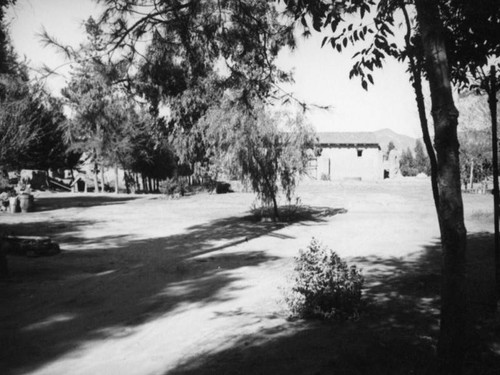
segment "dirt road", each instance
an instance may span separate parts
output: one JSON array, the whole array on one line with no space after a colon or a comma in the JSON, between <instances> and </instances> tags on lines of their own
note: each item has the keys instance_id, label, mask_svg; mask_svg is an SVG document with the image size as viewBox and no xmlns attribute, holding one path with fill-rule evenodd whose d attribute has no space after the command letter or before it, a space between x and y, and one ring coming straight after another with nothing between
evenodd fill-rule
<instances>
[{"instance_id":1,"label":"dirt road","mask_svg":"<svg viewBox=\"0 0 500 375\"><path fill-rule=\"evenodd\" d=\"M304 206L312 206L310 219L291 224L259 223L248 218L248 210L254 200L254 194L236 193L221 195L202 194L171 200L155 196L39 194L37 213L0 216L0 230L11 234L48 235L61 244L61 255L43 258L9 257L12 278L1 285L0 329L1 335L0 374L62 374L293 374L362 373L365 365L368 372L398 373L428 367L425 359L435 342L438 312L439 271L438 228L428 180L411 179L376 183L309 181L300 186L298 193ZM281 292L293 267L293 257L311 241L314 236L344 257L362 267L367 279L367 297L371 302L358 322L341 323L287 321ZM484 254L491 244L491 196L466 196L466 219L473 247ZM484 280L478 278L474 287L479 287ZM390 353L392 359L379 361Z\"/></svg>"}]
</instances>

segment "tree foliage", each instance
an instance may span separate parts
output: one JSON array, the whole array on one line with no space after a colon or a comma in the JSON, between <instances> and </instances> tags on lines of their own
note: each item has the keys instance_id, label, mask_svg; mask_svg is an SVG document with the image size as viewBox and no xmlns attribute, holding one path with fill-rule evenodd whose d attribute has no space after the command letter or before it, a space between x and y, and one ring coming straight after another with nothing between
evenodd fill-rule
<instances>
[{"instance_id":1,"label":"tree foliage","mask_svg":"<svg viewBox=\"0 0 500 375\"><path fill-rule=\"evenodd\" d=\"M0 165L9 169L20 169L24 168L37 169L60 168L72 163L71 157L66 154L67 146L64 140L62 128L66 120L63 111L61 102L47 94L39 83L30 81L26 65L19 61L11 45L6 32L2 27L1 45L2 53L0 80Z\"/></svg>"},{"instance_id":2,"label":"tree foliage","mask_svg":"<svg viewBox=\"0 0 500 375\"><path fill-rule=\"evenodd\" d=\"M181 162L193 167L195 163L203 164L207 162L206 153L208 146L204 142L204 135L196 125L209 108L218 107L225 91L232 90L241 103L248 105L255 100L266 100L277 93L276 84L291 78L276 67L275 60L280 49L285 45L293 45L292 25L283 22L272 4L263 0L227 1L206 1L192 0L180 2L119 0L115 1L101 0L105 9L99 21L108 33L111 52L118 51L124 53L126 64L137 64L138 70L130 84L132 90L150 103L152 112L164 116L165 132ZM146 44L145 52L140 50Z\"/></svg>"},{"instance_id":3,"label":"tree foliage","mask_svg":"<svg viewBox=\"0 0 500 375\"><path fill-rule=\"evenodd\" d=\"M137 109L131 112L134 118L127 122L124 131L127 135L126 141L128 142L127 152L120 155L119 163L125 169L135 173L140 173L143 177L163 180L174 175L177 169L177 162L178 160L168 139L161 131L162 125L160 121L143 109L138 111Z\"/></svg>"},{"instance_id":4,"label":"tree foliage","mask_svg":"<svg viewBox=\"0 0 500 375\"><path fill-rule=\"evenodd\" d=\"M412 152L409 147L407 149L403 151L401 155L399 160L400 162L400 169L402 176L416 176L418 173L415 164L415 160Z\"/></svg>"},{"instance_id":5,"label":"tree foliage","mask_svg":"<svg viewBox=\"0 0 500 375\"><path fill-rule=\"evenodd\" d=\"M107 158L113 159L114 155L109 155L115 151L119 141L117 138L120 134L120 128L127 114L125 99L121 93L113 85L113 66L107 64L102 60L100 55L104 48L102 37L102 31L98 28L93 19L89 19L86 24L88 39L88 44L84 45L75 55L76 63L71 73L71 80L62 92L67 104L71 110L71 119L68 124L67 136L71 143L73 148L90 156L92 162L104 164Z\"/></svg>"},{"instance_id":6,"label":"tree foliage","mask_svg":"<svg viewBox=\"0 0 500 375\"><path fill-rule=\"evenodd\" d=\"M400 171L403 176L416 176L421 173L429 175L430 173L430 168L429 159L425 152L421 141L417 139L413 153L409 148L408 148L402 152L400 159Z\"/></svg>"},{"instance_id":7,"label":"tree foliage","mask_svg":"<svg viewBox=\"0 0 500 375\"><path fill-rule=\"evenodd\" d=\"M414 150L415 156L415 161L414 159L416 170L417 170L417 174L423 173L427 175L430 175L430 167L429 158L424 149L422 142L419 140L417 140L415 146Z\"/></svg>"},{"instance_id":8,"label":"tree foliage","mask_svg":"<svg viewBox=\"0 0 500 375\"><path fill-rule=\"evenodd\" d=\"M460 143L461 172L461 176L464 186L469 186L470 183L480 182L492 174L491 126L489 126L490 116L485 95L476 95L471 92L467 92L469 93L460 95L457 104L460 111L462 122L458 135ZM472 172L472 182L471 179L471 170Z\"/></svg>"},{"instance_id":9,"label":"tree foliage","mask_svg":"<svg viewBox=\"0 0 500 375\"><path fill-rule=\"evenodd\" d=\"M301 118L286 117L281 114L271 115L264 107L262 103L254 105L251 109L242 104L237 104L230 100L225 100L221 108L209 110L201 123L206 129L205 133L208 142L212 147L210 151L215 164L224 170L232 170L244 180L248 181L264 205L273 207L274 219L279 219L278 202L278 195L281 190L287 200L291 201L299 176L305 173L309 155L308 150L313 150L314 138L312 131L303 123Z\"/></svg>"},{"instance_id":10,"label":"tree foliage","mask_svg":"<svg viewBox=\"0 0 500 375\"><path fill-rule=\"evenodd\" d=\"M6 25L4 20L5 10L9 5L13 5L15 2L15 0L0 0L0 74L9 73L14 65L15 65L13 59L14 55L12 49L12 47L10 43Z\"/></svg>"}]
</instances>

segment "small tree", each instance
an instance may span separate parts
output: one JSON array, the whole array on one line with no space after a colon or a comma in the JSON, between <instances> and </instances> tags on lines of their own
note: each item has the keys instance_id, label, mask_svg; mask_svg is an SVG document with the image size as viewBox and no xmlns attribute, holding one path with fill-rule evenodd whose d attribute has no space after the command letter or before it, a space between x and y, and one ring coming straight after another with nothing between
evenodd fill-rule
<instances>
[{"instance_id":1,"label":"small tree","mask_svg":"<svg viewBox=\"0 0 500 375\"><path fill-rule=\"evenodd\" d=\"M415 153L414 163L417 173L424 173L428 175L430 175L430 165L429 158L424 150L423 143L419 140L417 140L416 143L414 151Z\"/></svg>"},{"instance_id":2,"label":"small tree","mask_svg":"<svg viewBox=\"0 0 500 375\"><path fill-rule=\"evenodd\" d=\"M313 148L314 138L312 131L303 123L302 119L280 114L274 116L268 113L262 104L249 107L226 100L221 108L209 110L200 124L205 127L207 144L211 145L212 161L221 168L238 168L241 177L249 182L263 204L273 208L273 220L279 220L278 195L280 188L288 201L292 200L298 177L305 173L308 160L308 150Z\"/></svg>"},{"instance_id":3,"label":"small tree","mask_svg":"<svg viewBox=\"0 0 500 375\"><path fill-rule=\"evenodd\" d=\"M402 175L406 177L409 176L416 176L417 172L417 170L415 166L415 161L412 153L409 147L407 150L402 152L400 159L400 170Z\"/></svg>"}]
</instances>

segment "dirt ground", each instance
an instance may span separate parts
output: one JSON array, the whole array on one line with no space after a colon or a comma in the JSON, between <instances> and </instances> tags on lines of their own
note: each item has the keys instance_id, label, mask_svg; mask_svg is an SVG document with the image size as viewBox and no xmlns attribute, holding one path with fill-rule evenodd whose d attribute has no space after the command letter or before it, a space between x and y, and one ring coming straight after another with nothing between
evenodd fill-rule
<instances>
[{"instance_id":1,"label":"dirt ground","mask_svg":"<svg viewBox=\"0 0 500 375\"><path fill-rule=\"evenodd\" d=\"M60 244L63 253L54 256L33 258L9 255L10 278L0 283L0 374L74 375L114 374L427 374L433 371L438 324L440 265L439 232L428 179L403 179L376 183L352 182L304 181L298 190L304 212L302 219L294 224L255 222L248 214L255 197L252 193L234 193L222 195L199 194L176 199L165 199L160 196L38 193L36 212L25 214L0 213L0 232L17 235L47 235ZM298 250L306 247L314 236L347 260L361 266L366 279L365 306L359 320L346 322L289 321L282 299ZM466 360L470 374L500 373L500 326L498 317L487 311L492 308L493 246L492 195L464 195L469 244L469 282L472 320L476 323L470 334L471 356Z\"/></svg>"}]
</instances>

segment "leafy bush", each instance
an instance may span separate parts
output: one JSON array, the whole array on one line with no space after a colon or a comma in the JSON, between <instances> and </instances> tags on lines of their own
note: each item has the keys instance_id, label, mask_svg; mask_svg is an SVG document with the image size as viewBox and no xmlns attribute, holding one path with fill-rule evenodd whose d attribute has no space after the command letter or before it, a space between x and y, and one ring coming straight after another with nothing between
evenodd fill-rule
<instances>
[{"instance_id":1,"label":"leafy bush","mask_svg":"<svg viewBox=\"0 0 500 375\"><path fill-rule=\"evenodd\" d=\"M359 270L354 266L348 266L335 252L320 244L314 237L306 250L300 250L300 254L296 259L293 287L285 297L285 301L289 308L292 317L332 319L348 319L357 317L361 304L362 288L364 280Z\"/></svg>"},{"instance_id":2,"label":"leafy bush","mask_svg":"<svg viewBox=\"0 0 500 375\"><path fill-rule=\"evenodd\" d=\"M187 182L182 178L168 178L165 180L160 182L159 189L162 194L171 195L178 194L183 197L186 192L187 188Z\"/></svg>"},{"instance_id":3,"label":"leafy bush","mask_svg":"<svg viewBox=\"0 0 500 375\"><path fill-rule=\"evenodd\" d=\"M224 194L232 192L230 183L225 182L217 181L215 190L216 194Z\"/></svg>"},{"instance_id":4,"label":"leafy bush","mask_svg":"<svg viewBox=\"0 0 500 375\"><path fill-rule=\"evenodd\" d=\"M0 170L0 192L2 192L11 188L11 186L9 182L8 176L4 175Z\"/></svg>"}]
</instances>

